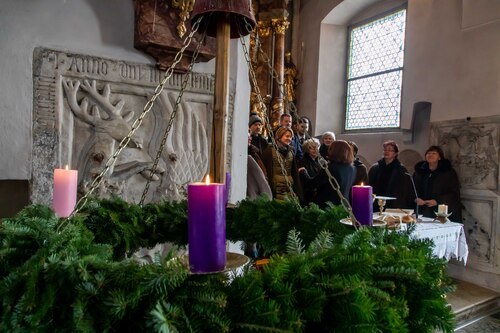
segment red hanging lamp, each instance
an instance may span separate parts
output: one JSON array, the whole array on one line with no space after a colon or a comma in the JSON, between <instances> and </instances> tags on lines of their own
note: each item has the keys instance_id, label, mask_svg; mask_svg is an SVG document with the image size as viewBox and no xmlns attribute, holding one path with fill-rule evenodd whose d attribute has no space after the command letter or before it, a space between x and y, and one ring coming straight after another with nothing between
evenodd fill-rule
<instances>
[{"instance_id":1,"label":"red hanging lamp","mask_svg":"<svg viewBox=\"0 0 500 333\"><path fill-rule=\"evenodd\" d=\"M207 31L207 36L216 37L217 22L228 19L230 27L230 38L239 38L241 30L241 36L246 36L256 27L256 23L251 3L251 0L196 0L193 8L191 20L192 24L197 21L200 16L203 16L203 20L200 24L200 31ZM247 27L251 27L251 29L247 29Z\"/></svg>"}]
</instances>

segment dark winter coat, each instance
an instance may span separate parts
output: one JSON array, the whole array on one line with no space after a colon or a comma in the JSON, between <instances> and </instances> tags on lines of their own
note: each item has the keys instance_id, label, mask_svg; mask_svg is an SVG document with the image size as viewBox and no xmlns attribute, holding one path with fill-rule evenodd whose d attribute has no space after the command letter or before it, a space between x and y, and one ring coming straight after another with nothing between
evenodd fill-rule
<instances>
[{"instance_id":1,"label":"dark winter coat","mask_svg":"<svg viewBox=\"0 0 500 333\"><path fill-rule=\"evenodd\" d=\"M366 185L367 183L368 185L368 176L367 167L358 159L360 158L356 158L354 162L354 165L356 169L356 176L354 184L356 185L360 185L362 183Z\"/></svg>"},{"instance_id":2,"label":"dark winter coat","mask_svg":"<svg viewBox=\"0 0 500 333\"><path fill-rule=\"evenodd\" d=\"M336 192L332 187L329 181L329 178L325 170L322 170L317 176L313 178L309 176L308 172L305 171L301 173L301 178L306 185L317 188L317 196L315 201L321 209L327 207L327 202L331 202L336 205L340 204L340 199ZM349 201L349 193L354 181L356 173L356 170L354 166L350 164L345 164L330 162L328 168L333 177L338 181L342 195Z\"/></svg>"},{"instance_id":3,"label":"dark winter coat","mask_svg":"<svg viewBox=\"0 0 500 333\"><path fill-rule=\"evenodd\" d=\"M385 208L415 208L415 197L411 180L411 176L407 174L407 169L396 159L388 165L386 164L383 158L371 167L368 173L369 183L373 188L373 193L379 196L395 197L395 200L387 200ZM378 211L378 207L374 207L374 211Z\"/></svg>"},{"instance_id":4,"label":"dark winter coat","mask_svg":"<svg viewBox=\"0 0 500 333\"><path fill-rule=\"evenodd\" d=\"M319 150L320 155L325 159L329 162L328 153L329 146L324 145L326 144L321 144Z\"/></svg>"},{"instance_id":5,"label":"dark winter coat","mask_svg":"<svg viewBox=\"0 0 500 333\"><path fill-rule=\"evenodd\" d=\"M258 149L258 153L259 153L261 157L265 149L267 149L268 145L268 143L266 139L263 136L259 135L252 135L251 138L251 145Z\"/></svg>"},{"instance_id":6,"label":"dark winter coat","mask_svg":"<svg viewBox=\"0 0 500 333\"><path fill-rule=\"evenodd\" d=\"M448 206L448 212L453 214L448 218L452 221L462 223L462 207L460 199L460 185L458 177L449 160L445 159L441 159L438 163L437 170L431 171L427 162L425 161L418 162L415 166L414 179L418 196L424 200L429 200L433 199L437 201L437 204L444 204ZM424 205L419 207L419 213L427 217L435 217L435 212L439 207L428 207Z\"/></svg>"},{"instance_id":7,"label":"dark winter coat","mask_svg":"<svg viewBox=\"0 0 500 333\"><path fill-rule=\"evenodd\" d=\"M309 176L312 178L316 177L321 171L321 167L319 163L319 156L314 159L306 152L303 159L298 162L299 168L304 167L307 171ZM317 196L317 188L310 184L305 182L301 179L302 183L304 203L308 204L315 201Z\"/></svg>"}]
</instances>

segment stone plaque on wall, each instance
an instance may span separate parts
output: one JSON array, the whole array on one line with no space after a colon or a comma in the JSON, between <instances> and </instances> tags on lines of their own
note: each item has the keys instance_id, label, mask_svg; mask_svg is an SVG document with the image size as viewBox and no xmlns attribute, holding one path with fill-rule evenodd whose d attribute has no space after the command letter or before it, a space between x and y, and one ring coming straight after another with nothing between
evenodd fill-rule
<instances>
[{"instance_id":1,"label":"stone plaque on wall","mask_svg":"<svg viewBox=\"0 0 500 333\"><path fill-rule=\"evenodd\" d=\"M468 120L458 120L432 124L432 142L436 143L442 146L447 157L452 161L453 165L460 177L461 185L465 188L498 191L499 183L499 149L500 127L500 117L489 117L487 118L476 118Z\"/></svg>"},{"instance_id":2,"label":"stone plaque on wall","mask_svg":"<svg viewBox=\"0 0 500 333\"><path fill-rule=\"evenodd\" d=\"M53 171L66 165L79 171L78 184L79 195L86 193L97 175L103 170L107 161L116 151L121 141L129 135L133 125L141 115L146 104L165 74L153 66L38 48L34 50L33 73L34 87L33 146L31 192L31 201L50 205L52 199ZM101 196L118 195L130 202L139 202L148 178L152 179L145 202L183 198L186 184L193 181L200 181L207 172L209 160L214 82L213 75L193 73L188 75L175 74L166 82L164 90L156 99L149 113L144 116L142 123L118 156L115 163L104 176L104 181L96 194ZM167 127L171 128L156 168L154 163ZM186 87L180 103L175 105L185 78Z\"/></svg>"},{"instance_id":3,"label":"stone plaque on wall","mask_svg":"<svg viewBox=\"0 0 500 333\"><path fill-rule=\"evenodd\" d=\"M477 118L431 123L431 142L441 146L457 172L461 183L461 192L463 208L463 221L470 253L468 265L477 269L498 274L498 269L500 265L500 220L499 204L500 200L500 183L499 168L500 156L499 152L500 144L500 116Z\"/></svg>"}]
</instances>

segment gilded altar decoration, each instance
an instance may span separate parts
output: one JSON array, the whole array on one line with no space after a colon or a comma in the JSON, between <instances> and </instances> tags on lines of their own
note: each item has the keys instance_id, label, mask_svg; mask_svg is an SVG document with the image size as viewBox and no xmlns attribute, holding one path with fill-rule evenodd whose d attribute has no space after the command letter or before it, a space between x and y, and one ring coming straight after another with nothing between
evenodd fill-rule
<instances>
[{"instance_id":1,"label":"gilded altar decoration","mask_svg":"<svg viewBox=\"0 0 500 333\"><path fill-rule=\"evenodd\" d=\"M270 35L271 33L271 26L269 22L267 21L258 21L258 28L259 36L262 37L266 37Z\"/></svg>"},{"instance_id":2,"label":"gilded altar decoration","mask_svg":"<svg viewBox=\"0 0 500 333\"><path fill-rule=\"evenodd\" d=\"M286 30L288 27L290 23L286 18L280 18L276 19L272 19L271 23L272 27L276 34L284 35Z\"/></svg>"},{"instance_id":3,"label":"gilded altar decoration","mask_svg":"<svg viewBox=\"0 0 500 333\"><path fill-rule=\"evenodd\" d=\"M296 65L292 62L291 57L291 53L289 52L285 54L284 75L284 88L285 98L287 102L296 102L296 96L295 92L298 82L298 71Z\"/></svg>"},{"instance_id":4,"label":"gilded altar decoration","mask_svg":"<svg viewBox=\"0 0 500 333\"><path fill-rule=\"evenodd\" d=\"M182 38L186 32L187 30L185 24L185 22L189 19L190 15L190 13L193 9L194 4L196 0L172 0L172 5L174 8L178 8L180 10L179 17L180 20L177 26L177 32L179 37Z\"/></svg>"}]
</instances>

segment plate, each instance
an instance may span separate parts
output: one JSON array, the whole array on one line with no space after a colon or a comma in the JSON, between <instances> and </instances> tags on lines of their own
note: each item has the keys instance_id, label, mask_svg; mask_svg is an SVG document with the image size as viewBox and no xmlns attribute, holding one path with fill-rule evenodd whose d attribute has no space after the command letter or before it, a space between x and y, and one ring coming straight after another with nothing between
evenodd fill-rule
<instances>
[{"instance_id":1,"label":"plate","mask_svg":"<svg viewBox=\"0 0 500 333\"><path fill-rule=\"evenodd\" d=\"M381 220L374 219L373 222L373 227L381 227L386 225L386 222ZM353 226L353 224L351 218L345 218L340 220L340 223L351 226Z\"/></svg>"},{"instance_id":2,"label":"plate","mask_svg":"<svg viewBox=\"0 0 500 333\"><path fill-rule=\"evenodd\" d=\"M220 273L234 272L237 273L245 266L251 261L247 256L237 253L230 252L226 252L226 265L224 270L209 272L189 272L190 274L195 275L215 274ZM184 254L180 256L172 259L173 260L179 260L181 264L189 270L189 254Z\"/></svg>"}]
</instances>

